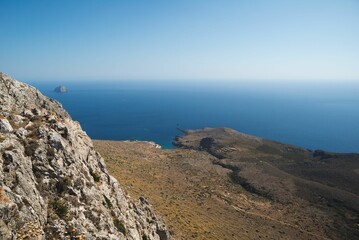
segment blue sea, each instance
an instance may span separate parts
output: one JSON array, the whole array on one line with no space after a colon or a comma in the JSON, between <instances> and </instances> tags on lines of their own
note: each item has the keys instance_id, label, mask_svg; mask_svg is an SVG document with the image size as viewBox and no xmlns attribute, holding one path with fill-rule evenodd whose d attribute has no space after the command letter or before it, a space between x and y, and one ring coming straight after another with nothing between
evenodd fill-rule
<instances>
[{"instance_id":1,"label":"blue sea","mask_svg":"<svg viewBox=\"0 0 359 240\"><path fill-rule=\"evenodd\" d=\"M79 81L73 81L29 82L44 94L61 102L63 106L71 115L73 119L79 121L89 136L94 139L121 140L142 140L153 141L161 145L165 148L172 148L172 141L176 135L181 135L177 128L186 129L196 129L206 127L229 127L241 132L278 141L296 145L311 149L322 149L330 151L347 152L359 152L359 83L347 81L300 82L278 81L249 82L203 81L192 82L184 81ZM68 86L69 92L65 94L54 93L53 89L60 84Z\"/></svg>"}]
</instances>

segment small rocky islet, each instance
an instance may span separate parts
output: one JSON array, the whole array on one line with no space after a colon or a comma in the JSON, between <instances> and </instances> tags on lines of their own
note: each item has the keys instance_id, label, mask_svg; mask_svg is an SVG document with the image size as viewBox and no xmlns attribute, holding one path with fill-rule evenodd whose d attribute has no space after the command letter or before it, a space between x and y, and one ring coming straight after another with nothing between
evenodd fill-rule
<instances>
[{"instance_id":1,"label":"small rocky islet","mask_svg":"<svg viewBox=\"0 0 359 240\"><path fill-rule=\"evenodd\" d=\"M67 87L63 85L61 85L57 86L54 90L54 92L59 93L67 93L68 91Z\"/></svg>"}]
</instances>

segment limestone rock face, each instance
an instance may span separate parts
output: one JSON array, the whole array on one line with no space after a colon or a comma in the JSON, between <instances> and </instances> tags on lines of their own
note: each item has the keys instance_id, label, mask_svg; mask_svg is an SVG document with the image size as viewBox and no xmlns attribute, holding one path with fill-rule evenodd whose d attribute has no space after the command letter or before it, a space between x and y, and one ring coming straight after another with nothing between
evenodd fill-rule
<instances>
[{"instance_id":1,"label":"limestone rock face","mask_svg":"<svg viewBox=\"0 0 359 240\"><path fill-rule=\"evenodd\" d=\"M0 73L0 239L148 239L165 240L171 238L163 222L154 213L146 199L142 198L137 201L130 200L117 181L108 172L100 154L94 150L91 140L81 128L78 122L74 121L58 102L44 96L33 87L17 81L4 74Z\"/></svg>"}]
</instances>

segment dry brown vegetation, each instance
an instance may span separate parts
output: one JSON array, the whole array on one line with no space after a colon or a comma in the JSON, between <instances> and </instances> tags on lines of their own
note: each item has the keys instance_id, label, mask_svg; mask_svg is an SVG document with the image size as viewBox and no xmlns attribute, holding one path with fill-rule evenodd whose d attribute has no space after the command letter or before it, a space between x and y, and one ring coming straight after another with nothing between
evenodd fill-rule
<instances>
[{"instance_id":1,"label":"dry brown vegetation","mask_svg":"<svg viewBox=\"0 0 359 240\"><path fill-rule=\"evenodd\" d=\"M174 235L178 239L217 239L221 236L225 239L233 239L233 235L237 232L238 225L233 219L233 209L227 204L225 200L220 198L221 192L220 185L228 182L220 176L226 176L228 171L218 166L213 166L203 153L198 153L194 151L164 151L158 150L145 143L95 141L96 148L105 157L108 168L112 175L116 177L125 188L132 196L137 198L141 196L146 196L163 217ZM195 163L188 161L190 156L196 156L198 161ZM204 164L210 169L204 169ZM231 227L232 231L226 231ZM219 186L217 190L215 186Z\"/></svg>"},{"instance_id":2,"label":"dry brown vegetation","mask_svg":"<svg viewBox=\"0 0 359 240\"><path fill-rule=\"evenodd\" d=\"M343 213L337 210L338 205L332 209L325 207L322 203L316 204L305 198L301 198L292 193L297 191L299 185L304 184L307 189L307 182L293 182L291 175L271 164L263 162L262 158L271 155L271 160L280 159L276 154L281 151L274 143L256 150L263 142L254 138L245 138L240 143L224 137L219 141L226 144L214 150L226 157L232 156L230 160L202 151L195 150L199 141L194 139L184 139L189 145L184 147L193 149L181 149L165 150L157 149L147 143L141 142L95 141L95 147L105 159L110 173L117 178L132 197L146 196L160 215L163 216L175 239L327 239L331 238L338 239L344 236L357 237L344 220L337 216ZM236 182L238 175L237 166L231 162L238 155L243 156L250 165L243 167L241 174L249 179L239 179L246 182ZM301 150L289 158L291 162L299 161L307 152ZM284 153L288 155L299 150L294 148ZM347 217L356 220L355 216L349 211ZM338 233L337 228L339 224L343 231ZM279 145L287 149L289 145ZM267 195L262 193L269 191Z\"/></svg>"},{"instance_id":3,"label":"dry brown vegetation","mask_svg":"<svg viewBox=\"0 0 359 240\"><path fill-rule=\"evenodd\" d=\"M9 203L9 200L4 191L2 187L0 187L0 204L4 204Z\"/></svg>"}]
</instances>

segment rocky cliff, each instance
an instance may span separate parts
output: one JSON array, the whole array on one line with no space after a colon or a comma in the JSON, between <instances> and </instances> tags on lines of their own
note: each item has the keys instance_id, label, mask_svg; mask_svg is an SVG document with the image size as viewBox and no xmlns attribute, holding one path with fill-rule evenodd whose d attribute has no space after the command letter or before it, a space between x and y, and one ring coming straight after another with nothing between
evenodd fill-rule
<instances>
[{"instance_id":1,"label":"rocky cliff","mask_svg":"<svg viewBox=\"0 0 359 240\"><path fill-rule=\"evenodd\" d=\"M47 98L34 88L30 86L12 79L7 75L0 73L0 239L158 239L162 240L169 239L169 234L163 223L153 212L146 199L142 198L135 202L130 200L120 186L116 179L109 175L104 162L99 153L94 150L91 140L81 128L78 122L72 120L68 114L57 101Z\"/></svg>"}]
</instances>

